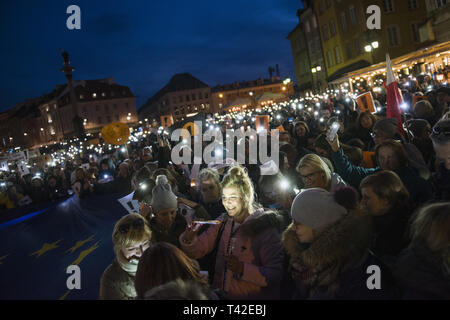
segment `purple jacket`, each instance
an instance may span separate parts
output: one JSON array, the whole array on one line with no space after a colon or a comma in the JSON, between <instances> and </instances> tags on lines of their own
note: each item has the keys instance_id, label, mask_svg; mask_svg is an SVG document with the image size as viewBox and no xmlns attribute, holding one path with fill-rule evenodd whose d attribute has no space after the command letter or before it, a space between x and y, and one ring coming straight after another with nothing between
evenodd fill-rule
<instances>
[{"instance_id":1,"label":"purple jacket","mask_svg":"<svg viewBox=\"0 0 450 320\"><path fill-rule=\"evenodd\" d=\"M279 220L275 213L265 213L263 209L259 209L252 214L240 225L235 227L235 231L232 235L233 218L227 218L219 244L215 272L212 287L221 289L226 293L227 299L280 299L280 284L282 272L283 252L280 233L278 227ZM184 233L180 236L181 247L192 259L199 259L212 251L220 228L220 224L211 227L196 238L188 245L182 241ZM226 268L224 257L231 238L234 238L234 248L232 254L238 257L239 261L244 262L244 270L241 277ZM223 221L226 213L218 218Z\"/></svg>"}]
</instances>

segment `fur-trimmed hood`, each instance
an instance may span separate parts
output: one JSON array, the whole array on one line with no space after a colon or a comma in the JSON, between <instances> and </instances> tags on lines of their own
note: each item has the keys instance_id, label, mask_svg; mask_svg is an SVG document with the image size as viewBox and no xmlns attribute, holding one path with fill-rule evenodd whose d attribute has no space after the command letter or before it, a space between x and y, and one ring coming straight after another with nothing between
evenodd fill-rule
<instances>
[{"instance_id":1,"label":"fur-trimmed hood","mask_svg":"<svg viewBox=\"0 0 450 320\"><path fill-rule=\"evenodd\" d=\"M240 227L242 234L249 237L253 237L270 228L277 228L279 231L281 227L281 220L283 219L280 214L272 210L268 211L264 211L264 209L257 209L254 213L249 216Z\"/></svg>"},{"instance_id":2,"label":"fur-trimmed hood","mask_svg":"<svg viewBox=\"0 0 450 320\"><path fill-rule=\"evenodd\" d=\"M302 275L301 280L306 284L312 287L337 285L338 276L344 272L351 269L363 257L371 243L373 226L370 217L366 216L355 216L351 214L346 216L324 231L308 246L300 243L294 230L292 224L287 228L282 237L282 242L286 252L290 258L290 270L299 268ZM293 273L293 278L298 278L299 274Z\"/></svg>"}]
</instances>

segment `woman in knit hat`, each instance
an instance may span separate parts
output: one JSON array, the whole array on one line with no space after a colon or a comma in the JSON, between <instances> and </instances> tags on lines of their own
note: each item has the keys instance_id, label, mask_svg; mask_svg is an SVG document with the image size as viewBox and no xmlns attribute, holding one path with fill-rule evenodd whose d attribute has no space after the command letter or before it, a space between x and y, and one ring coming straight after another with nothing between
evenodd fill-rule
<instances>
[{"instance_id":1,"label":"woman in knit hat","mask_svg":"<svg viewBox=\"0 0 450 320\"><path fill-rule=\"evenodd\" d=\"M180 238L183 250L192 258L197 259L217 250L215 265L209 270L213 288L224 291L227 299L279 299L282 268L283 252L280 240L278 216L272 212L266 212L255 203L253 184L244 168L240 166L234 166L228 172L222 182L222 202L227 212L219 217L220 223L211 227L205 232L198 236L195 225L190 225Z\"/></svg>"},{"instance_id":2,"label":"woman in knit hat","mask_svg":"<svg viewBox=\"0 0 450 320\"><path fill-rule=\"evenodd\" d=\"M163 175L156 176L156 184L152 191L151 210L153 214L149 222L153 235L152 240L157 242L161 241L168 242L178 247L180 246L178 239L179 235L185 230L187 224L185 219L178 211L178 205L177 196L173 193L167 177Z\"/></svg>"},{"instance_id":3,"label":"woman in knit hat","mask_svg":"<svg viewBox=\"0 0 450 320\"><path fill-rule=\"evenodd\" d=\"M289 273L295 286L292 298L297 299L366 299L375 298L384 293L379 290L368 290L366 284L367 278L366 269L368 265L374 264L368 250L371 240L372 227L370 217L357 215L348 212L357 207L357 198L356 191L348 188L343 188L334 194L320 188L312 188L303 191L297 195L292 204L291 213L293 222L283 234L283 244L289 259Z\"/></svg>"},{"instance_id":4,"label":"woman in knit hat","mask_svg":"<svg viewBox=\"0 0 450 320\"><path fill-rule=\"evenodd\" d=\"M128 214L120 219L115 225L112 237L113 244L116 257L112 264L104 271L100 283L100 292L99 299L104 300L131 300L137 297L134 285L134 280L138 266L139 259L150 244L151 232L144 218L138 214Z\"/></svg>"}]
</instances>

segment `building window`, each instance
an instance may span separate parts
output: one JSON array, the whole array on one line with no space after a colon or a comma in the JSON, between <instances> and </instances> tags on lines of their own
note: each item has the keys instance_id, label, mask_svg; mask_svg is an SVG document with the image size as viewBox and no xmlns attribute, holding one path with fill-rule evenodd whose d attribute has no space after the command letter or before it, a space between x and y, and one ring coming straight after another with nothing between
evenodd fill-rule
<instances>
[{"instance_id":1,"label":"building window","mask_svg":"<svg viewBox=\"0 0 450 320\"><path fill-rule=\"evenodd\" d=\"M196 94L194 93L191 95L192 101L196 100Z\"/></svg>"},{"instance_id":2,"label":"building window","mask_svg":"<svg viewBox=\"0 0 450 320\"><path fill-rule=\"evenodd\" d=\"M312 17L312 22L313 28L315 28L316 30L317 26L317 21L315 15Z\"/></svg>"},{"instance_id":3,"label":"building window","mask_svg":"<svg viewBox=\"0 0 450 320\"><path fill-rule=\"evenodd\" d=\"M173 104L176 104L177 101L175 100L177 100L175 96L174 95L172 100Z\"/></svg>"},{"instance_id":4,"label":"building window","mask_svg":"<svg viewBox=\"0 0 450 320\"><path fill-rule=\"evenodd\" d=\"M101 124L102 122L102 117L99 116L98 119L98 124Z\"/></svg>"},{"instance_id":5,"label":"building window","mask_svg":"<svg viewBox=\"0 0 450 320\"><path fill-rule=\"evenodd\" d=\"M359 38L355 38L353 41L354 45L355 53L357 55L361 54L361 47L360 43Z\"/></svg>"},{"instance_id":6,"label":"building window","mask_svg":"<svg viewBox=\"0 0 450 320\"><path fill-rule=\"evenodd\" d=\"M436 4L437 8L440 8L446 5L447 4L447 0L436 0Z\"/></svg>"},{"instance_id":7,"label":"building window","mask_svg":"<svg viewBox=\"0 0 450 320\"><path fill-rule=\"evenodd\" d=\"M310 26L309 21L306 21L305 24L305 29L306 33L309 33L310 31Z\"/></svg>"},{"instance_id":8,"label":"building window","mask_svg":"<svg viewBox=\"0 0 450 320\"><path fill-rule=\"evenodd\" d=\"M190 101L190 99L189 95L186 95L186 101Z\"/></svg>"},{"instance_id":9,"label":"building window","mask_svg":"<svg viewBox=\"0 0 450 320\"><path fill-rule=\"evenodd\" d=\"M96 111L99 111L99 105L96 105Z\"/></svg>"},{"instance_id":10,"label":"building window","mask_svg":"<svg viewBox=\"0 0 450 320\"><path fill-rule=\"evenodd\" d=\"M328 9L331 5L331 0L326 0L326 5Z\"/></svg>"},{"instance_id":11,"label":"building window","mask_svg":"<svg viewBox=\"0 0 450 320\"><path fill-rule=\"evenodd\" d=\"M114 97L115 96L115 92L113 91L111 91L111 96Z\"/></svg>"},{"instance_id":12,"label":"building window","mask_svg":"<svg viewBox=\"0 0 450 320\"><path fill-rule=\"evenodd\" d=\"M393 1L391 0L383 0L383 5L384 11L385 13L389 13L393 12Z\"/></svg>"},{"instance_id":13,"label":"building window","mask_svg":"<svg viewBox=\"0 0 450 320\"><path fill-rule=\"evenodd\" d=\"M199 99L203 99L203 97L202 92L199 92L198 95Z\"/></svg>"},{"instance_id":14,"label":"building window","mask_svg":"<svg viewBox=\"0 0 450 320\"><path fill-rule=\"evenodd\" d=\"M109 107L106 103L104 106L104 108L105 112L109 112Z\"/></svg>"},{"instance_id":15,"label":"building window","mask_svg":"<svg viewBox=\"0 0 450 320\"><path fill-rule=\"evenodd\" d=\"M347 31L347 25L346 16L345 12L342 12L341 15L341 19L342 29L344 32Z\"/></svg>"},{"instance_id":16,"label":"building window","mask_svg":"<svg viewBox=\"0 0 450 320\"><path fill-rule=\"evenodd\" d=\"M209 93L205 92L205 99L207 99L209 95L207 94Z\"/></svg>"},{"instance_id":17,"label":"building window","mask_svg":"<svg viewBox=\"0 0 450 320\"><path fill-rule=\"evenodd\" d=\"M325 41L329 39L328 30L327 25L323 25L322 29L323 37Z\"/></svg>"},{"instance_id":18,"label":"building window","mask_svg":"<svg viewBox=\"0 0 450 320\"><path fill-rule=\"evenodd\" d=\"M346 42L345 46L346 48L346 55L348 60L352 58L351 42L350 44L350 42Z\"/></svg>"},{"instance_id":19,"label":"building window","mask_svg":"<svg viewBox=\"0 0 450 320\"><path fill-rule=\"evenodd\" d=\"M324 11L324 8L322 2L320 2L319 5L319 12L321 15Z\"/></svg>"},{"instance_id":20,"label":"building window","mask_svg":"<svg viewBox=\"0 0 450 320\"><path fill-rule=\"evenodd\" d=\"M342 63L341 62L341 57L339 47L335 47L334 52L335 50L335 56L336 64Z\"/></svg>"},{"instance_id":21,"label":"building window","mask_svg":"<svg viewBox=\"0 0 450 320\"><path fill-rule=\"evenodd\" d=\"M332 38L336 33L336 27L334 21L335 20L330 20L330 33Z\"/></svg>"},{"instance_id":22,"label":"building window","mask_svg":"<svg viewBox=\"0 0 450 320\"><path fill-rule=\"evenodd\" d=\"M332 55L331 51L329 51L327 53L328 61L328 65L330 68L333 64Z\"/></svg>"},{"instance_id":23,"label":"building window","mask_svg":"<svg viewBox=\"0 0 450 320\"><path fill-rule=\"evenodd\" d=\"M352 6L349 8L350 18L352 25L356 24L357 22L356 14L355 9L355 8L356 7Z\"/></svg>"},{"instance_id":24,"label":"building window","mask_svg":"<svg viewBox=\"0 0 450 320\"><path fill-rule=\"evenodd\" d=\"M408 6L409 10L413 10L418 8L418 1L416 0L408 0Z\"/></svg>"},{"instance_id":25,"label":"building window","mask_svg":"<svg viewBox=\"0 0 450 320\"><path fill-rule=\"evenodd\" d=\"M111 118L108 114L107 119L107 123L111 123L112 121L111 122Z\"/></svg>"},{"instance_id":26,"label":"building window","mask_svg":"<svg viewBox=\"0 0 450 320\"><path fill-rule=\"evenodd\" d=\"M394 46L398 46L400 43L399 38L398 27L396 26L391 26L387 27L388 38L389 40L389 44L391 47Z\"/></svg>"},{"instance_id":27,"label":"building window","mask_svg":"<svg viewBox=\"0 0 450 320\"><path fill-rule=\"evenodd\" d=\"M419 24L417 23L413 23L411 24L412 32L412 38L413 42L417 42L416 43L420 42L419 28Z\"/></svg>"},{"instance_id":28,"label":"building window","mask_svg":"<svg viewBox=\"0 0 450 320\"><path fill-rule=\"evenodd\" d=\"M119 121L119 115L116 114L115 117L116 121Z\"/></svg>"},{"instance_id":29,"label":"building window","mask_svg":"<svg viewBox=\"0 0 450 320\"><path fill-rule=\"evenodd\" d=\"M126 108L129 109L129 103L127 103L129 102L125 103Z\"/></svg>"}]
</instances>

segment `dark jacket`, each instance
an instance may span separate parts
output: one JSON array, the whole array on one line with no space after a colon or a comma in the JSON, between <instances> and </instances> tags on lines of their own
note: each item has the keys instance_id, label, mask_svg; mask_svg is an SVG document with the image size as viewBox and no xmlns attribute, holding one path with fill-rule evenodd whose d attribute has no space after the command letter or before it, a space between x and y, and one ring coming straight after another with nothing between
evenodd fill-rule
<instances>
[{"instance_id":1,"label":"dark jacket","mask_svg":"<svg viewBox=\"0 0 450 320\"><path fill-rule=\"evenodd\" d=\"M376 256L385 262L390 265L396 256L407 246L408 242L407 231L409 218L412 212L410 208L405 206L401 207L392 208L387 214L379 216L373 216L374 234L373 240L370 249Z\"/></svg>"},{"instance_id":2,"label":"dark jacket","mask_svg":"<svg viewBox=\"0 0 450 320\"><path fill-rule=\"evenodd\" d=\"M179 236L185 231L187 224L186 220L181 214L177 213L176 217L170 229L166 231L160 228L156 221L155 217L151 218L149 222L150 228L152 232L152 241L159 242L167 242L181 248L179 241Z\"/></svg>"},{"instance_id":3,"label":"dark jacket","mask_svg":"<svg viewBox=\"0 0 450 320\"><path fill-rule=\"evenodd\" d=\"M368 290L367 281L370 275L367 274L367 267L373 264L380 265L368 250L372 236L372 223L370 217L365 216L361 217L346 216L323 232L309 245L300 243L291 225L283 234L282 242L289 259L288 271L295 285L292 299L384 299L392 297L391 286L387 285L382 272L381 281L382 279L381 290Z\"/></svg>"},{"instance_id":4,"label":"dark jacket","mask_svg":"<svg viewBox=\"0 0 450 320\"><path fill-rule=\"evenodd\" d=\"M426 246L424 242L418 242L411 245L402 252L399 257L395 266L394 274L402 290L402 299L413 300L419 299L421 300L450 299L450 276L449 261L445 269L443 258L435 254Z\"/></svg>"},{"instance_id":5,"label":"dark jacket","mask_svg":"<svg viewBox=\"0 0 450 320\"><path fill-rule=\"evenodd\" d=\"M345 182L358 189L361 182L365 177L381 170L379 166L375 168L366 168L358 166L352 164L345 155L341 147L337 152L332 152L332 160L335 167L335 172L339 174ZM424 203L431 199L432 195L430 184L420 176L416 169L411 167L402 167L395 170L394 171L400 178L408 191L410 195L411 200L416 204Z\"/></svg>"},{"instance_id":6,"label":"dark jacket","mask_svg":"<svg viewBox=\"0 0 450 320\"><path fill-rule=\"evenodd\" d=\"M450 201L450 170L446 169L443 163L441 163L438 168L437 172L433 175L432 179L433 193L433 200L438 201Z\"/></svg>"}]
</instances>

